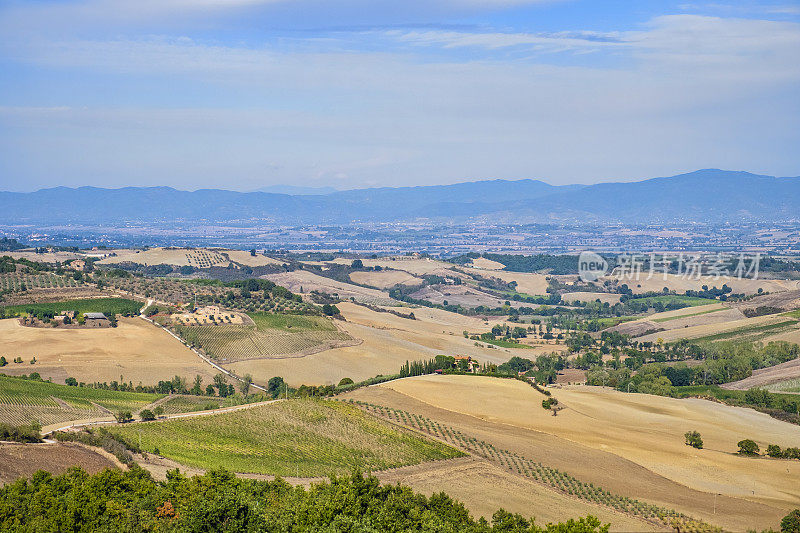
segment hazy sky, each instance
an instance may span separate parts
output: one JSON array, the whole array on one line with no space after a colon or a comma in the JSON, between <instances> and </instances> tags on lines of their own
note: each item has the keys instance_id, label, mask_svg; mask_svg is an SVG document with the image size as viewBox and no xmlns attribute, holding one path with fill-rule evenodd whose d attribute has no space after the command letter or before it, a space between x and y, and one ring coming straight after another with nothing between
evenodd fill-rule
<instances>
[{"instance_id":1,"label":"hazy sky","mask_svg":"<svg viewBox=\"0 0 800 533\"><path fill-rule=\"evenodd\" d=\"M652 177L711 167L780 175L800 175L800 2L685 3L664 1L526 0L23 0L0 0L0 190L29 190L60 185L81 186L167 185L185 189L212 187L247 190L280 183L304 186L352 187L443 183L492 178L540 178L555 184Z\"/></svg>"}]
</instances>

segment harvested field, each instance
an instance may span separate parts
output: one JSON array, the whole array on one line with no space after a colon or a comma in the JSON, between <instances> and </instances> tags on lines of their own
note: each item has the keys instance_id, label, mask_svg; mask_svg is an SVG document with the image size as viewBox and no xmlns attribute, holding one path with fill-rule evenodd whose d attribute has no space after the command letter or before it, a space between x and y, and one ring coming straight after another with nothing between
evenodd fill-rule
<instances>
[{"instance_id":1,"label":"harvested field","mask_svg":"<svg viewBox=\"0 0 800 533\"><path fill-rule=\"evenodd\" d=\"M410 320L385 313L381 313L350 303L343 302L338 305L347 322L339 323L341 329L362 342L355 346L331 349L301 358L242 361L225 366L241 375L248 373L265 380L272 376L283 376L291 385L310 384L335 384L344 377L361 380L380 374L388 375L395 374L406 361L432 359L436 354L469 355L481 362L503 363L515 355L530 357L564 348L556 345L548 345L531 349L506 349L475 346L475 342L463 337L462 331L479 332L488 331L494 323L501 322L500 317L488 323L476 317L468 317L437 309L425 308L402 308L404 312L413 311L418 320Z\"/></svg>"},{"instance_id":2,"label":"harvested field","mask_svg":"<svg viewBox=\"0 0 800 533\"><path fill-rule=\"evenodd\" d=\"M497 278L506 283L517 282L516 289L519 292L531 295L546 295L549 284L546 276L542 274L512 272L499 270L491 271L485 271L476 269L462 268L463 271L469 274L476 274L485 277L492 277Z\"/></svg>"},{"instance_id":3,"label":"harvested field","mask_svg":"<svg viewBox=\"0 0 800 533\"><path fill-rule=\"evenodd\" d=\"M425 300L437 304L444 304L445 301L452 305L460 305L464 307L472 308L482 306L493 308L502 307L506 300L501 298L496 297L466 285L457 285L439 284L437 285L429 285L411 294L411 297L418 300ZM527 304L511 301L511 305L515 307L519 307Z\"/></svg>"},{"instance_id":4,"label":"harvested field","mask_svg":"<svg viewBox=\"0 0 800 533\"><path fill-rule=\"evenodd\" d=\"M381 289L387 289L397 285L414 285L421 283L421 279L409 273L399 270L383 270L379 271L362 271L352 272L349 277L353 282Z\"/></svg>"},{"instance_id":5,"label":"harvested field","mask_svg":"<svg viewBox=\"0 0 800 533\"><path fill-rule=\"evenodd\" d=\"M730 383L722 384L722 388L734 390L746 390L756 387L766 387L777 392L783 390L787 390L778 386L780 383L793 380L800 378L800 359L796 359L765 368L754 370L752 375L742 380ZM771 385L777 385L773 388Z\"/></svg>"},{"instance_id":6,"label":"harvested field","mask_svg":"<svg viewBox=\"0 0 800 533\"><path fill-rule=\"evenodd\" d=\"M593 302L599 299L603 303L608 303L612 305L619 303L621 295L619 294L603 293L579 292L573 292L569 293L561 294L562 301L570 303L577 301L586 302Z\"/></svg>"},{"instance_id":7,"label":"harvested field","mask_svg":"<svg viewBox=\"0 0 800 533\"><path fill-rule=\"evenodd\" d=\"M108 468L117 468L117 462L106 454L75 443L18 444L14 443L1 443L0 448L0 486L11 483L21 477L30 478L37 470L43 470L56 475L62 474L70 467L79 466L90 474L96 473Z\"/></svg>"},{"instance_id":8,"label":"harvested field","mask_svg":"<svg viewBox=\"0 0 800 533\"><path fill-rule=\"evenodd\" d=\"M218 252L232 261L239 264L251 267L265 266L270 265L282 265L286 264L285 262L259 254L252 256L249 251L237 250L219 250Z\"/></svg>"},{"instance_id":9,"label":"harvested field","mask_svg":"<svg viewBox=\"0 0 800 533\"><path fill-rule=\"evenodd\" d=\"M800 308L800 290L790 290L788 291L756 296L749 300L740 302L731 302L726 305L740 309L754 309L758 307L768 307L781 308L787 310L791 310Z\"/></svg>"},{"instance_id":10,"label":"harvested field","mask_svg":"<svg viewBox=\"0 0 800 533\"><path fill-rule=\"evenodd\" d=\"M314 291L337 295L344 300L348 300L352 297L361 302L377 305L391 305L396 302L389 297L388 293L375 289L365 288L331 279L303 270L296 270L291 272L269 274L262 277L287 288L294 293L304 294Z\"/></svg>"},{"instance_id":11,"label":"harvested field","mask_svg":"<svg viewBox=\"0 0 800 533\"><path fill-rule=\"evenodd\" d=\"M41 254L31 250L5 251L0 254L10 256L16 259L25 259L37 262L54 263L58 262L62 263L69 260L76 259L82 259L86 256L82 254L71 252L60 251L56 252L49 252Z\"/></svg>"},{"instance_id":12,"label":"harvested field","mask_svg":"<svg viewBox=\"0 0 800 533\"><path fill-rule=\"evenodd\" d=\"M600 279L601 284L605 279L615 280L628 285L637 294L654 291L661 292L664 287L681 294L688 290L701 291L703 285L721 288L723 284L727 284L735 293L756 294L759 288L766 292L774 293L798 289L798 282L790 280L744 279L739 279L735 277L721 277L717 279L705 275L699 278L668 274L665 279L663 274L657 274L647 280L649 273L643 272L638 279L630 280L624 277L620 279L615 273Z\"/></svg>"},{"instance_id":13,"label":"harvested field","mask_svg":"<svg viewBox=\"0 0 800 533\"><path fill-rule=\"evenodd\" d=\"M503 270L506 266L502 263L495 261L482 257L472 259L471 266L477 269L490 270Z\"/></svg>"},{"instance_id":14,"label":"harvested field","mask_svg":"<svg viewBox=\"0 0 800 533\"><path fill-rule=\"evenodd\" d=\"M800 428L771 418L765 414L697 399L681 400L578 386L551 390L564 409L555 417L540 407L542 395L520 381L470 376L423 376L390 382L349 393L348 397L417 413L504 449L569 473L581 480L598 484L607 490L673 509L730 529L775 527L783 515L800 504L800 489L794 481L800 473L800 463L761 458L747 458L736 455L736 442L749 436L764 446L769 442L782 442L786 446L800 445ZM684 445L683 433L691 429L699 430L706 444L705 450L696 450ZM720 493L716 505L717 513L713 513L714 493Z\"/></svg>"},{"instance_id":15,"label":"harvested field","mask_svg":"<svg viewBox=\"0 0 800 533\"><path fill-rule=\"evenodd\" d=\"M452 270L453 265L448 263L431 259L402 256L388 257L376 259L362 259L364 266L369 267L379 266L396 270L400 270L418 276L431 274L438 275L455 275ZM350 265L353 260L342 258L338 258L331 262Z\"/></svg>"},{"instance_id":16,"label":"harvested field","mask_svg":"<svg viewBox=\"0 0 800 533\"><path fill-rule=\"evenodd\" d=\"M442 491L464 503L474 516L490 519L495 511L501 507L509 511L535 517L537 524L541 526L549 522L562 521L569 517L596 515L602 522L611 524L611 531L658 531L653 525L610 510L606 507L585 502L548 489L537 483L513 474L486 461L471 457L382 471L375 474L383 483L401 483L427 495Z\"/></svg>"},{"instance_id":17,"label":"harvested field","mask_svg":"<svg viewBox=\"0 0 800 533\"><path fill-rule=\"evenodd\" d=\"M159 422L152 422L114 428L114 432L132 439L141 437L143 448L151 452L156 446L162 455L186 465L206 469L223 467L237 472L314 477L349 474L353 469L364 472L457 457L463 454L448 446L398 430L365 414L357 408L337 402L310 400L289 400L229 413Z\"/></svg>"},{"instance_id":18,"label":"harvested field","mask_svg":"<svg viewBox=\"0 0 800 533\"><path fill-rule=\"evenodd\" d=\"M37 372L45 379L50 378L59 383L71 376L80 381L88 382L120 380L120 376L134 384L154 385L160 380L169 379L176 374L190 378L200 374L208 383L216 372L195 354L164 330L139 318L120 318L118 328L88 329L30 328L21 326L17 319L0 320L0 355L4 355L9 361L18 356L24 360L24 364L11 363L2 370L6 374L16 375ZM34 356L37 361L35 365L28 364Z\"/></svg>"},{"instance_id":19,"label":"harvested field","mask_svg":"<svg viewBox=\"0 0 800 533\"><path fill-rule=\"evenodd\" d=\"M687 308L679 310L685 312L681 316L674 311L669 313L658 313L639 320L624 323L611 328L615 331L635 337L644 336L642 340L648 340L649 337L655 336L666 339L665 331L676 330L685 330L693 327L708 326L746 319L739 309L724 308L716 304ZM658 332L646 335L650 331L658 330Z\"/></svg>"}]
</instances>

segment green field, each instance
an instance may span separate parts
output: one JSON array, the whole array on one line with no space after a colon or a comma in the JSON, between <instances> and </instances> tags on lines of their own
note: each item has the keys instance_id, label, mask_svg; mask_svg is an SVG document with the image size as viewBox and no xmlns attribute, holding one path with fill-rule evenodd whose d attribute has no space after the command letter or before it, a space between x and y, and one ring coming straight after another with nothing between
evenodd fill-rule
<instances>
[{"instance_id":1,"label":"green field","mask_svg":"<svg viewBox=\"0 0 800 533\"><path fill-rule=\"evenodd\" d=\"M73 310L79 313L94 312L100 312L105 313L108 317L112 314L138 314L143 304L137 301L121 298L98 298L96 299L79 299L50 303L43 303L27 304L8 306L4 308L7 314L40 314L44 313L57 314L66 311Z\"/></svg>"},{"instance_id":2,"label":"green field","mask_svg":"<svg viewBox=\"0 0 800 533\"><path fill-rule=\"evenodd\" d=\"M679 319L698 316L702 315L717 312L725 309L713 309L692 313L674 316L655 319L651 320L658 323Z\"/></svg>"},{"instance_id":3,"label":"green field","mask_svg":"<svg viewBox=\"0 0 800 533\"><path fill-rule=\"evenodd\" d=\"M442 444L402 432L347 404L320 400L290 400L228 413L124 426L113 430L127 438L138 440L140 435L143 448L147 451L159 450L160 454L186 465L207 469L223 467L232 471L291 476L312 477L347 474L353 471L372 471L461 456L461 452Z\"/></svg>"},{"instance_id":4,"label":"green field","mask_svg":"<svg viewBox=\"0 0 800 533\"><path fill-rule=\"evenodd\" d=\"M348 334L337 329L332 320L316 316L255 313L249 315L256 325L223 325L175 326L176 332L188 342L203 349L208 355L227 362L255 358L280 358L322 349L352 340Z\"/></svg>"},{"instance_id":5,"label":"green field","mask_svg":"<svg viewBox=\"0 0 800 533\"><path fill-rule=\"evenodd\" d=\"M679 302L687 306L695 306L706 305L719 302L719 300L682 295L660 295L658 296L651 296L640 298L630 298L629 301L641 303L646 303L652 307L657 301L665 305L670 302Z\"/></svg>"},{"instance_id":6,"label":"green field","mask_svg":"<svg viewBox=\"0 0 800 533\"><path fill-rule=\"evenodd\" d=\"M482 342L500 347L507 348L511 348L532 349L533 347L529 345L523 344L517 342L507 341L502 339L498 339L492 340L481 339L480 342Z\"/></svg>"},{"instance_id":7,"label":"green field","mask_svg":"<svg viewBox=\"0 0 800 533\"><path fill-rule=\"evenodd\" d=\"M796 309L782 314L782 316L786 316L798 319L800 319L800 309Z\"/></svg>"},{"instance_id":8,"label":"green field","mask_svg":"<svg viewBox=\"0 0 800 533\"><path fill-rule=\"evenodd\" d=\"M75 387L44 382L4 376L0 376L0 421L18 425L38 420L43 425L66 421L83 419L109 415L103 408L113 412L120 410L137 410L160 398L157 394L136 393L94 389L86 387Z\"/></svg>"},{"instance_id":9,"label":"green field","mask_svg":"<svg viewBox=\"0 0 800 533\"><path fill-rule=\"evenodd\" d=\"M603 317L599 318L591 319L589 321L598 323L602 329L615 326L621 323L636 320L642 318L641 316L623 316L619 317Z\"/></svg>"}]
</instances>

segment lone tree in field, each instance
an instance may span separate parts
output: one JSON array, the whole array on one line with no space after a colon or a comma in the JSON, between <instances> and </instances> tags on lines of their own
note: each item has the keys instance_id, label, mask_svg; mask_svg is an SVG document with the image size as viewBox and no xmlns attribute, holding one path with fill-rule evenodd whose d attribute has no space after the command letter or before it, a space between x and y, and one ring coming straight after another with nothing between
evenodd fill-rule
<instances>
[{"instance_id":1,"label":"lone tree in field","mask_svg":"<svg viewBox=\"0 0 800 533\"><path fill-rule=\"evenodd\" d=\"M143 409L139 414L140 417L142 421L150 421L155 420L156 416L155 415L151 410L147 409Z\"/></svg>"},{"instance_id":2,"label":"lone tree in field","mask_svg":"<svg viewBox=\"0 0 800 533\"><path fill-rule=\"evenodd\" d=\"M699 432L695 431L690 431L685 434L685 444L693 447L699 449L703 449L703 441Z\"/></svg>"},{"instance_id":3,"label":"lone tree in field","mask_svg":"<svg viewBox=\"0 0 800 533\"><path fill-rule=\"evenodd\" d=\"M246 374L242 379L242 381L239 386L241 391L244 396L248 395L253 381L251 374Z\"/></svg>"},{"instance_id":4,"label":"lone tree in field","mask_svg":"<svg viewBox=\"0 0 800 533\"><path fill-rule=\"evenodd\" d=\"M744 439L746 440L739 441L737 445L739 446L739 454L742 455L755 456L759 455L760 450L758 444L754 441L750 439Z\"/></svg>"},{"instance_id":5,"label":"lone tree in field","mask_svg":"<svg viewBox=\"0 0 800 533\"><path fill-rule=\"evenodd\" d=\"M133 420L133 417L130 411L119 411L114 415L116 420L120 423L124 423L129 422Z\"/></svg>"}]
</instances>

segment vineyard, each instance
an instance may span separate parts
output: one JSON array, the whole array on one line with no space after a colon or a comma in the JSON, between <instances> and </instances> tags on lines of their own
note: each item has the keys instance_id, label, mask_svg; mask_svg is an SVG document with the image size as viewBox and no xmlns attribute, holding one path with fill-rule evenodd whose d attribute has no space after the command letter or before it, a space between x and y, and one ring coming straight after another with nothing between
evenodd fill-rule
<instances>
[{"instance_id":1,"label":"vineyard","mask_svg":"<svg viewBox=\"0 0 800 533\"><path fill-rule=\"evenodd\" d=\"M109 316L118 314L127 315L137 315L143 304L134 300L119 298L88 298L49 303L41 303L6 306L5 311L8 315L19 314L37 315L46 314L57 314L67 311L75 311L79 314L89 312L101 312Z\"/></svg>"},{"instance_id":2,"label":"vineyard","mask_svg":"<svg viewBox=\"0 0 800 533\"><path fill-rule=\"evenodd\" d=\"M331 320L313 316L254 314L250 316L256 325L175 326L175 331L190 344L202 348L209 356L229 362L258 358L279 358L300 356L313 352L349 344L354 341L350 335L337 329Z\"/></svg>"},{"instance_id":3,"label":"vineyard","mask_svg":"<svg viewBox=\"0 0 800 533\"><path fill-rule=\"evenodd\" d=\"M719 531L713 526L696 520L674 510L661 507L609 492L592 483L585 483L567 473L530 460L507 450L500 450L490 443L464 434L460 431L442 424L429 418L405 411L356 400L346 400L346 403L356 405L371 414L399 425L409 427L442 440L473 455L486 459L512 472L538 482L567 495L606 506L619 512L658 523L675 527L679 526L679 531Z\"/></svg>"},{"instance_id":4,"label":"vineyard","mask_svg":"<svg viewBox=\"0 0 800 533\"><path fill-rule=\"evenodd\" d=\"M43 425L103 416L118 410L137 410L158 399L159 395L151 394L100 390L84 387L74 387L33 380L0 376L0 421L17 425L38 421Z\"/></svg>"},{"instance_id":5,"label":"vineyard","mask_svg":"<svg viewBox=\"0 0 800 533\"><path fill-rule=\"evenodd\" d=\"M48 273L33 274L29 273L15 272L0 274L0 292L22 292L27 290L38 289L69 288L83 286L82 282L76 280L71 277Z\"/></svg>"},{"instance_id":6,"label":"vineyard","mask_svg":"<svg viewBox=\"0 0 800 533\"><path fill-rule=\"evenodd\" d=\"M224 467L231 471L290 476L314 477L348 474L354 471L375 471L434 460L460 457L462 453L446 445L403 432L364 414L359 409L341 402L313 400L289 400L229 413L120 427L114 431L129 439L141 439L143 450L153 451L157 448L160 454L186 465L208 469Z\"/></svg>"}]
</instances>

